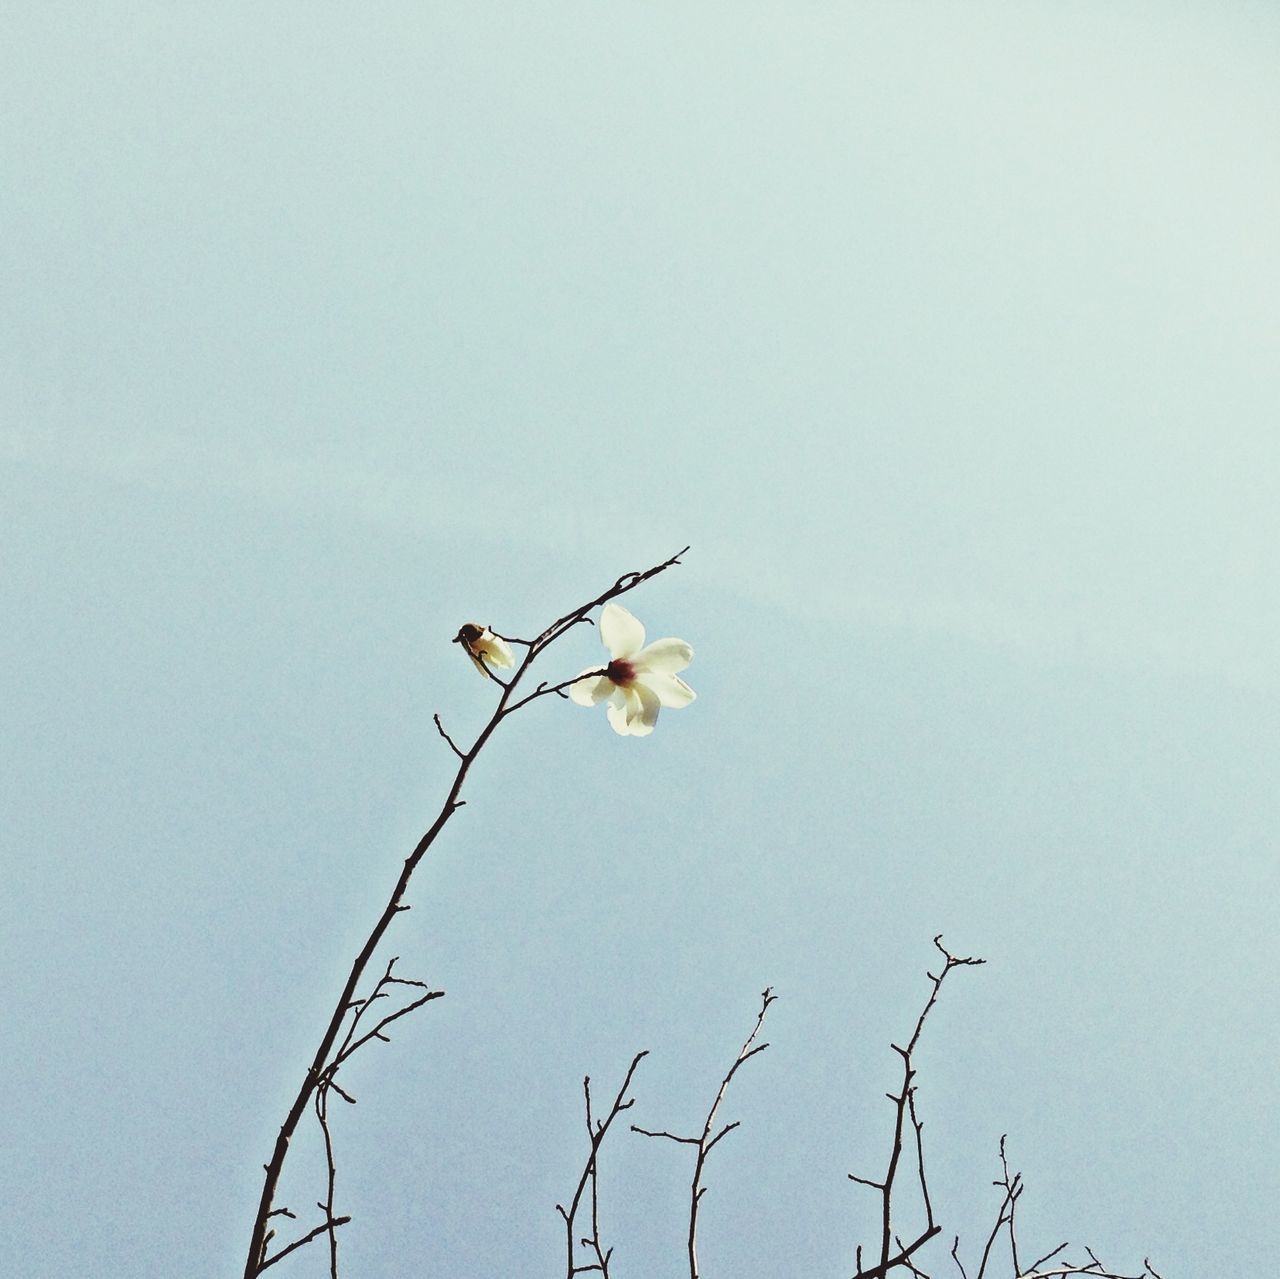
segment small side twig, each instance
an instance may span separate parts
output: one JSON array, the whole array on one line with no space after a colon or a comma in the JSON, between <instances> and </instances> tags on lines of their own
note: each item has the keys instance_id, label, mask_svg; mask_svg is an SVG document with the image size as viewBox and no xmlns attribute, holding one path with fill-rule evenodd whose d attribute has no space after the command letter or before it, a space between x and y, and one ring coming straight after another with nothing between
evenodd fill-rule
<instances>
[{"instance_id":1,"label":"small side twig","mask_svg":"<svg viewBox=\"0 0 1280 1279\"><path fill-rule=\"evenodd\" d=\"M701 1199L706 1189L702 1184L702 1176L709 1153L723 1138L740 1125L740 1121L731 1122L712 1135L717 1116L734 1075L745 1062L768 1047L767 1043L755 1044L771 1003L776 999L770 986L762 993L762 1004L754 1026L720 1085L698 1137L678 1136L666 1131L653 1131L633 1125L631 1130L645 1136L666 1138L674 1142L696 1146L697 1152L690 1192L690 1207L687 1248L690 1279L699 1279L697 1248L698 1215Z\"/></svg>"},{"instance_id":2,"label":"small side twig","mask_svg":"<svg viewBox=\"0 0 1280 1279\"><path fill-rule=\"evenodd\" d=\"M465 754L457 745L449 734L444 728L440 717L438 713L433 713L433 721L440 735L453 751L456 756L460 759L465 759Z\"/></svg>"},{"instance_id":3,"label":"small side twig","mask_svg":"<svg viewBox=\"0 0 1280 1279\"><path fill-rule=\"evenodd\" d=\"M258 1273L272 1266L300 1248L311 1242L321 1235L332 1229L350 1222L350 1216L342 1216L325 1222L311 1230L308 1234L296 1240L276 1253L263 1259L258 1266Z\"/></svg>"},{"instance_id":4,"label":"small side twig","mask_svg":"<svg viewBox=\"0 0 1280 1279\"><path fill-rule=\"evenodd\" d=\"M586 679L598 677L607 674L607 667L602 667L586 671L570 679L554 684L540 683L533 692L507 706L503 712L503 716L511 714L538 698L550 695L567 696L566 690L573 685Z\"/></svg>"}]
</instances>

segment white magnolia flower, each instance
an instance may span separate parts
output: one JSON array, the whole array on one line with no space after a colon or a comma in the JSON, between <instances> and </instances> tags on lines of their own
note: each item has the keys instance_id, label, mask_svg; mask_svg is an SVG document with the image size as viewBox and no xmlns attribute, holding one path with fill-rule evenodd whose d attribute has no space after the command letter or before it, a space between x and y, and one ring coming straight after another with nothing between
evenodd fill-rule
<instances>
[{"instance_id":1,"label":"white magnolia flower","mask_svg":"<svg viewBox=\"0 0 1280 1279\"><path fill-rule=\"evenodd\" d=\"M489 678L486 661L499 668L511 668L514 664L514 658L507 642L493 633L489 627L474 623L467 623L461 627L453 641L461 644L476 668L485 678Z\"/></svg>"},{"instance_id":2,"label":"white magnolia flower","mask_svg":"<svg viewBox=\"0 0 1280 1279\"><path fill-rule=\"evenodd\" d=\"M604 607L600 620L600 636L611 657L604 674L580 679L568 688L572 701L587 707L608 700L607 713L610 724L619 735L645 736L652 732L661 707L684 707L695 699L695 692L676 674L691 662L694 650L685 641L673 638L662 638L644 647L645 628L628 610L612 602Z\"/></svg>"}]
</instances>

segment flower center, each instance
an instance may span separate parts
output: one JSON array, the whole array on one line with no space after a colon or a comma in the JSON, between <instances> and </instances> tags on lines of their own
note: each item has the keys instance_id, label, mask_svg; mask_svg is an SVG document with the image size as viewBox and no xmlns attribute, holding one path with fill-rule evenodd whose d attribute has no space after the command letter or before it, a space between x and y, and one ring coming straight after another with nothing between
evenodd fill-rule
<instances>
[{"instance_id":1,"label":"flower center","mask_svg":"<svg viewBox=\"0 0 1280 1279\"><path fill-rule=\"evenodd\" d=\"M615 659L610 661L606 670L606 677L617 686L626 686L634 680L636 672L631 663L621 659Z\"/></svg>"}]
</instances>

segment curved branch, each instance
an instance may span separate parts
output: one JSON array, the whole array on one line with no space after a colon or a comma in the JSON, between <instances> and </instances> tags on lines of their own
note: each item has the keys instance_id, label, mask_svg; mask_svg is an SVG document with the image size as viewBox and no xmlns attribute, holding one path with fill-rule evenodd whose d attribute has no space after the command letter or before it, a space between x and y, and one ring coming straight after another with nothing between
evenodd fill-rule
<instances>
[{"instance_id":1,"label":"curved branch","mask_svg":"<svg viewBox=\"0 0 1280 1279\"><path fill-rule=\"evenodd\" d=\"M462 807L461 793L472 764L502 720L525 701L512 705L514 694L535 658L561 635L595 607L628 592L679 562L688 547L665 561L641 572L626 574L594 599L558 619L529 644L528 650L511 678L503 685L496 708L470 748L462 752L436 724L459 758L456 773L437 815L405 861L387 903L353 961L348 974L310 1064L280 1128L268 1163L264 1166L265 1176L244 1266L244 1279L254 1279L266 1266L267 1224L289 1147L301 1119L326 1074L332 1054L364 973L395 916L404 908L403 900L417 867L458 808Z\"/></svg>"}]
</instances>

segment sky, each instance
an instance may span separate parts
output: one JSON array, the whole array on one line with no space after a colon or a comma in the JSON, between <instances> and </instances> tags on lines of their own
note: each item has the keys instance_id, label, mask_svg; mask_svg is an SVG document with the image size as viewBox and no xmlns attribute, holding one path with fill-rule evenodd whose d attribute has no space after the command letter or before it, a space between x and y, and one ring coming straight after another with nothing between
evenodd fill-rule
<instances>
[{"instance_id":1,"label":"sky","mask_svg":"<svg viewBox=\"0 0 1280 1279\"><path fill-rule=\"evenodd\" d=\"M635 1123L674 1130L698 1125L771 984L766 1050L735 1078L703 1208L702 1263L710 1274L843 1275L878 1228L871 1194L846 1179L885 1162L898 1043L927 995L933 935L988 964L950 977L917 1061L935 1200L945 1237L978 1246L994 1218L998 1138L1027 1179L1019 1226L1029 1251L1076 1239L1134 1274L1148 1255L1164 1276L1267 1274L1277 1176L1277 960L1280 298L1280 15L1264 4L950 4L930 4L183 5L14 5L0 53L0 708L0 947L8 991L0 1069L0 1270L20 1277L238 1275L270 1145L351 961L452 777L433 712L463 739L483 725L494 696L449 640L466 619L525 635L689 543L685 561L626 599L651 635L687 638L698 699L641 740L614 736L601 713L546 698L507 722L476 764L462 809L422 866L385 956L448 992L349 1068L359 1105L337 1121L344 1274L561 1274L563 1203L583 1165L582 1076L611 1096L637 1050ZM601 1211L620 1279L682 1274L687 1151L619 1129L605 1146ZM597 636L581 627L542 659L540 677L565 679L597 661ZM311 1133L282 1189L302 1221L323 1188ZM327 1273L315 1250L278 1266L280 1278Z\"/></svg>"}]
</instances>

